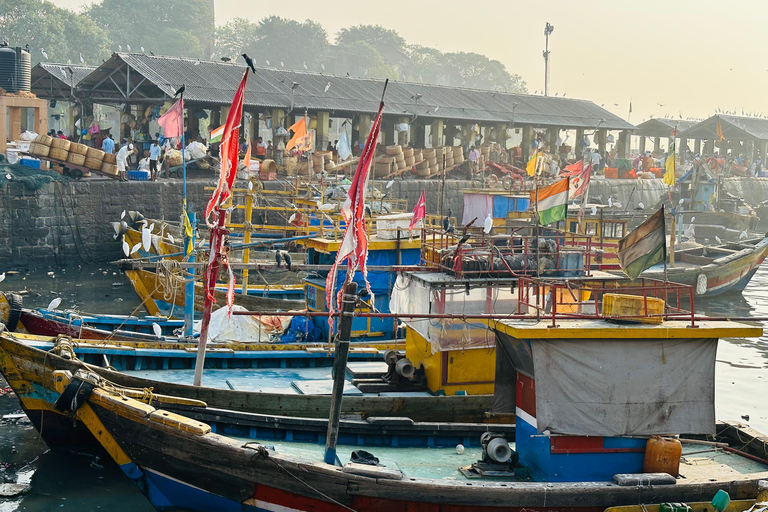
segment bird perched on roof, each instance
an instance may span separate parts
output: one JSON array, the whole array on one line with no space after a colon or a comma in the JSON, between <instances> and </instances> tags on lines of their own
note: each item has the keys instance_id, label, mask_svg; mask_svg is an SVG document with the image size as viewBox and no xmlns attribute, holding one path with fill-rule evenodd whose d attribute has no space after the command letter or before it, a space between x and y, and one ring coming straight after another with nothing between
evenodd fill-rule
<instances>
[{"instance_id":1,"label":"bird perched on roof","mask_svg":"<svg viewBox=\"0 0 768 512\"><path fill-rule=\"evenodd\" d=\"M181 95L179 94L183 94L185 90L185 84L183 84L175 93L174 95L175 97Z\"/></svg>"},{"instance_id":2,"label":"bird perched on roof","mask_svg":"<svg viewBox=\"0 0 768 512\"><path fill-rule=\"evenodd\" d=\"M285 261L287 269L291 271L292 261L291 254L286 251L277 249L275 255L275 261L278 268L281 268L282 262Z\"/></svg>"},{"instance_id":3,"label":"bird perched on roof","mask_svg":"<svg viewBox=\"0 0 768 512\"><path fill-rule=\"evenodd\" d=\"M255 66L252 59L245 53L243 53L242 56L245 60L247 64L251 69L254 74L256 73Z\"/></svg>"},{"instance_id":4,"label":"bird perched on roof","mask_svg":"<svg viewBox=\"0 0 768 512\"><path fill-rule=\"evenodd\" d=\"M231 60L231 58L227 57L221 57L220 61L221 60L223 62L230 62Z\"/></svg>"}]
</instances>

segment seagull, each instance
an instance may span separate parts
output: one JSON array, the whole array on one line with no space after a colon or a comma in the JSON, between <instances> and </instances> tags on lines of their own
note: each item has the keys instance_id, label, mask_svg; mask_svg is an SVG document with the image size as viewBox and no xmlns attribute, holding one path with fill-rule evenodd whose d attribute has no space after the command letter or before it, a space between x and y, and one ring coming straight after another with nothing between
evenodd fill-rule
<instances>
[{"instance_id":1,"label":"seagull","mask_svg":"<svg viewBox=\"0 0 768 512\"><path fill-rule=\"evenodd\" d=\"M715 236L715 238L718 244L722 244L723 243L721 239L720 240L719 236Z\"/></svg>"},{"instance_id":2,"label":"seagull","mask_svg":"<svg viewBox=\"0 0 768 512\"><path fill-rule=\"evenodd\" d=\"M145 48L142 46L140 49L142 53L145 53Z\"/></svg>"},{"instance_id":3,"label":"seagull","mask_svg":"<svg viewBox=\"0 0 768 512\"><path fill-rule=\"evenodd\" d=\"M209 61L210 60L214 60L215 58L215 52L213 53L211 53Z\"/></svg>"},{"instance_id":4,"label":"seagull","mask_svg":"<svg viewBox=\"0 0 768 512\"><path fill-rule=\"evenodd\" d=\"M223 62L230 62L231 60L231 58L229 57L221 57L220 61L221 60Z\"/></svg>"},{"instance_id":5,"label":"seagull","mask_svg":"<svg viewBox=\"0 0 768 512\"><path fill-rule=\"evenodd\" d=\"M746 231L742 231L739 236L740 241L741 240L749 237Z\"/></svg>"},{"instance_id":6,"label":"seagull","mask_svg":"<svg viewBox=\"0 0 768 512\"><path fill-rule=\"evenodd\" d=\"M613 206L612 198L610 196L608 199L608 206L611 207Z\"/></svg>"},{"instance_id":7,"label":"seagull","mask_svg":"<svg viewBox=\"0 0 768 512\"><path fill-rule=\"evenodd\" d=\"M266 60L266 61L267 66L271 65L270 64L269 60Z\"/></svg>"},{"instance_id":8,"label":"seagull","mask_svg":"<svg viewBox=\"0 0 768 512\"><path fill-rule=\"evenodd\" d=\"M47 308L47 309L52 310L56 310L57 307L61 304L62 300L61 298L57 297L52 300L49 304Z\"/></svg>"},{"instance_id":9,"label":"seagull","mask_svg":"<svg viewBox=\"0 0 768 512\"><path fill-rule=\"evenodd\" d=\"M83 59L82 53L79 53L79 57L81 64L84 64L85 62L84 57Z\"/></svg>"},{"instance_id":10,"label":"seagull","mask_svg":"<svg viewBox=\"0 0 768 512\"><path fill-rule=\"evenodd\" d=\"M331 86L331 82L328 82L325 87L324 90L325 93L327 93Z\"/></svg>"},{"instance_id":11,"label":"seagull","mask_svg":"<svg viewBox=\"0 0 768 512\"><path fill-rule=\"evenodd\" d=\"M126 257L129 257L131 252L131 249L129 245L125 240L123 237L122 248L124 253Z\"/></svg>"},{"instance_id":12,"label":"seagull","mask_svg":"<svg viewBox=\"0 0 768 512\"><path fill-rule=\"evenodd\" d=\"M439 105L435 107L434 112L437 112L439 109L440 108Z\"/></svg>"},{"instance_id":13,"label":"seagull","mask_svg":"<svg viewBox=\"0 0 768 512\"><path fill-rule=\"evenodd\" d=\"M118 45L118 51L121 52L122 52L122 45Z\"/></svg>"},{"instance_id":14,"label":"seagull","mask_svg":"<svg viewBox=\"0 0 768 512\"><path fill-rule=\"evenodd\" d=\"M131 255L136 253L142 246L142 244L143 243L139 242L131 248L129 252L130 252Z\"/></svg>"},{"instance_id":15,"label":"seagull","mask_svg":"<svg viewBox=\"0 0 768 512\"><path fill-rule=\"evenodd\" d=\"M6 276L5 272L4 271L1 275L0 273L0 282L4 281Z\"/></svg>"},{"instance_id":16,"label":"seagull","mask_svg":"<svg viewBox=\"0 0 768 512\"><path fill-rule=\"evenodd\" d=\"M194 66L196 66L200 65L201 61L198 59L197 59L194 64Z\"/></svg>"},{"instance_id":17,"label":"seagull","mask_svg":"<svg viewBox=\"0 0 768 512\"><path fill-rule=\"evenodd\" d=\"M71 59L68 59L67 62L68 65L71 65L72 64Z\"/></svg>"},{"instance_id":18,"label":"seagull","mask_svg":"<svg viewBox=\"0 0 768 512\"><path fill-rule=\"evenodd\" d=\"M281 67L284 67L284 63L282 60L280 63Z\"/></svg>"},{"instance_id":19,"label":"seagull","mask_svg":"<svg viewBox=\"0 0 768 512\"><path fill-rule=\"evenodd\" d=\"M152 322L152 328L155 335L155 336L159 338L162 337L162 330L159 324L155 322Z\"/></svg>"},{"instance_id":20,"label":"seagull","mask_svg":"<svg viewBox=\"0 0 768 512\"><path fill-rule=\"evenodd\" d=\"M167 236L170 243L173 244L175 243L175 240L171 233L167 233Z\"/></svg>"},{"instance_id":21,"label":"seagull","mask_svg":"<svg viewBox=\"0 0 768 512\"><path fill-rule=\"evenodd\" d=\"M41 52L43 56L47 61L48 59L48 55L43 48L41 48Z\"/></svg>"},{"instance_id":22,"label":"seagull","mask_svg":"<svg viewBox=\"0 0 768 512\"><path fill-rule=\"evenodd\" d=\"M128 52L131 52L131 49L130 45L127 45L126 47Z\"/></svg>"},{"instance_id":23,"label":"seagull","mask_svg":"<svg viewBox=\"0 0 768 512\"><path fill-rule=\"evenodd\" d=\"M642 210L643 208L644 210L644 204L641 202L638 203L638 208Z\"/></svg>"},{"instance_id":24,"label":"seagull","mask_svg":"<svg viewBox=\"0 0 768 512\"><path fill-rule=\"evenodd\" d=\"M251 69L254 74L256 73L255 67L252 59L245 53L243 53L242 56L246 62L246 63Z\"/></svg>"},{"instance_id":25,"label":"seagull","mask_svg":"<svg viewBox=\"0 0 768 512\"><path fill-rule=\"evenodd\" d=\"M321 64L321 68L324 72L325 71L325 67L324 64Z\"/></svg>"}]
</instances>

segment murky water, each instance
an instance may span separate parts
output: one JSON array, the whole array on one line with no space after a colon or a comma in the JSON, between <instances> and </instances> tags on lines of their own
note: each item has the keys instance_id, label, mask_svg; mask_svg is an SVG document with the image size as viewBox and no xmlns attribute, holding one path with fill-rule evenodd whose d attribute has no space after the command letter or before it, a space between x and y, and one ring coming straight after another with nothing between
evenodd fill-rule
<instances>
[{"instance_id":1,"label":"murky water","mask_svg":"<svg viewBox=\"0 0 768 512\"><path fill-rule=\"evenodd\" d=\"M89 456L49 452L26 418L11 418L0 421L0 477L8 481L31 482L31 490L21 497L0 499L0 512L24 511L47 512L58 510L95 511L108 509L112 512L141 512L153 510L136 488L110 460L95 460ZM115 268L103 265L78 267L63 269L53 268L15 273L6 272L6 278L0 285L0 291L24 290L24 304L30 307L46 306L56 297L62 298L61 309L76 308L85 312L133 313L140 304L126 278ZM725 340L719 345L716 369L716 409L718 419L733 419L746 421L757 430L768 433L768 411L762 398L768 395L768 335L758 339L741 339ZM768 266L763 266L742 295L729 295L697 303L698 314L745 316L768 316ZM22 413L14 396L0 395L0 416Z\"/></svg>"}]
</instances>

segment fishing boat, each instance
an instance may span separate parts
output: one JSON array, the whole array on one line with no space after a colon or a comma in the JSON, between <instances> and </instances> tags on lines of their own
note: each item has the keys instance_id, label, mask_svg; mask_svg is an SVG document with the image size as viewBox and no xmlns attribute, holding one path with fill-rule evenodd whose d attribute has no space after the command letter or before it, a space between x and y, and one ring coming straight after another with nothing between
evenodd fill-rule
<instances>
[{"instance_id":1,"label":"fishing boat","mask_svg":"<svg viewBox=\"0 0 768 512\"><path fill-rule=\"evenodd\" d=\"M45 395L92 433L158 510L339 510L518 511L522 508L573 511L601 510L614 506L708 500L724 487L735 500L755 500L759 481L768 475L768 444L762 435L737 423L714 422L714 362L718 337L761 336L761 328L731 322L699 321L692 316L657 314L651 323L617 323L626 304L613 303L601 313L573 318L567 314L539 320L499 320L490 323L496 339L508 355L506 371L497 373L498 389L503 389L515 417L514 450L506 434L489 429L477 448L417 448L404 446L372 448L370 457L343 443L332 446L339 461L328 460L328 438L325 455L316 441L275 440L247 436L165 410L174 397L162 397L153 407L88 371L55 370L53 366L37 366L34 372L18 372L4 360L3 372L19 388L23 405L31 402L33 386L24 387L19 379L35 374L46 387ZM663 474L642 472L647 453L655 454L661 443L678 443L653 436L674 433L681 435L683 458L673 456ZM3 337L2 353L28 365L23 344ZM648 308L648 296L625 297L638 312ZM713 451L710 455L701 453L702 441ZM686 371L695 361L697 372ZM626 321L643 315L627 315ZM584 385L588 373L592 385ZM226 417L226 409L215 413Z\"/></svg>"},{"instance_id":2,"label":"fishing boat","mask_svg":"<svg viewBox=\"0 0 768 512\"><path fill-rule=\"evenodd\" d=\"M709 297L728 292L740 292L744 290L768 254L768 237L761 237L722 244L715 246L707 246L685 249L674 252L674 264L667 265L666 278L673 282L690 285L698 296ZM664 279L665 271L663 264L659 264L641 273L642 277L652 279Z\"/></svg>"}]
</instances>

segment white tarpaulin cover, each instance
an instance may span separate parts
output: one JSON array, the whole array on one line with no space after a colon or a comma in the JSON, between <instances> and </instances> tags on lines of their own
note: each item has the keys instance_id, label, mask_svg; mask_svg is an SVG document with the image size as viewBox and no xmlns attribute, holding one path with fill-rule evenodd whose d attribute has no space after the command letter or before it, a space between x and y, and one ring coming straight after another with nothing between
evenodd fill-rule
<instances>
[{"instance_id":1,"label":"white tarpaulin cover","mask_svg":"<svg viewBox=\"0 0 768 512\"><path fill-rule=\"evenodd\" d=\"M576 435L613 436L663 434L715 434L714 379L717 339L611 340L532 340L536 398L537 431Z\"/></svg>"},{"instance_id":2,"label":"white tarpaulin cover","mask_svg":"<svg viewBox=\"0 0 768 512\"><path fill-rule=\"evenodd\" d=\"M229 318L226 306L212 312L209 327L209 341L213 342L260 343L271 343L273 335L281 334L290 324L292 317L288 316L266 316L262 317L242 315L233 315ZM233 305L232 311L248 311L243 306ZM196 322L196 328L199 332L200 322Z\"/></svg>"}]
</instances>

